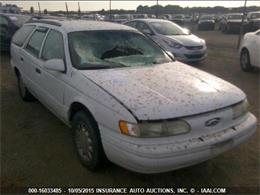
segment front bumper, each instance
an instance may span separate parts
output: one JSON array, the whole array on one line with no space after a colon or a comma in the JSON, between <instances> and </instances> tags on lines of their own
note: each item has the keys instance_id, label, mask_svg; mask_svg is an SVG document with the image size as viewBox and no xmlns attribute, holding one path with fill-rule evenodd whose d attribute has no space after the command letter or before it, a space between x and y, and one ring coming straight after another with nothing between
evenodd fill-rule
<instances>
[{"instance_id":1,"label":"front bumper","mask_svg":"<svg viewBox=\"0 0 260 195\"><path fill-rule=\"evenodd\" d=\"M185 63L190 62L197 62L205 60L207 57L207 48L204 46L202 49L198 50L190 50L185 48L178 50L172 50L171 52L175 57L177 60Z\"/></svg>"},{"instance_id":2,"label":"front bumper","mask_svg":"<svg viewBox=\"0 0 260 195\"><path fill-rule=\"evenodd\" d=\"M244 142L254 134L256 130L256 119L252 114L248 114L248 117L240 124L230 128L211 134L178 141L179 142L155 144L155 142L146 138L134 138L122 135L117 132L109 130L102 126L100 126L101 136L104 150L109 160L125 168L136 172L145 173L156 173L169 171L199 163L214 157Z\"/></svg>"}]
</instances>

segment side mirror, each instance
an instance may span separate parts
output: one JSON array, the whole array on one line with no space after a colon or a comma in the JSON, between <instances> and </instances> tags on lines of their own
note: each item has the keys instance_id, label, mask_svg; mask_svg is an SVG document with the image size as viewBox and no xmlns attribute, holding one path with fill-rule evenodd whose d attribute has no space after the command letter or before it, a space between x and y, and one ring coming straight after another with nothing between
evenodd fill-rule
<instances>
[{"instance_id":1,"label":"side mirror","mask_svg":"<svg viewBox=\"0 0 260 195\"><path fill-rule=\"evenodd\" d=\"M62 72L66 71L65 70L65 65L63 60L61 59L49 59L51 60L47 60L44 65L44 69L45 68L48 70Z\"/></svg>"},{"instance_id":2,"label":"side mirror","mask_svg":"<svg viewBox=\"0 0 260 195\"><path fill-rule=\"evenodd\" d=\"M185 28L183 28L184 32L188 34L189 36L191 33L191 31L189 29Z\"/></svg>"}]
</instances>

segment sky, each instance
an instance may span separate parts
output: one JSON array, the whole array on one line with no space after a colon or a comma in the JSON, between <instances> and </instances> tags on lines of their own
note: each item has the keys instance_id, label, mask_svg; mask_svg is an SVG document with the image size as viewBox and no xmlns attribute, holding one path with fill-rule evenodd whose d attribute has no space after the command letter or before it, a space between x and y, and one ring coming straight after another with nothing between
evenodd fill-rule
<instances>
[{"instance_id":1,"label":"sky","mask_svg":"<svg viewBox=\"0 0 260 195\"><path fill-rule=\"evenodd\" d=\"M182 7L192 7L196 6L205 7L209 6L210 7L218 6L231 7L239 7L244 5L244 1L240 0L230 0L222 1L218 0L210 1L194 1L196 0L184 1L180 0L176 1L163 0L159 0L159 4L163 6L168 5L178 5ZM146 5L151 6L156 4L156 0L148 0L144 1L140 0L134 0L130 1L124 0L112 0L112 9L121 9L134 10L140 5ZM85 0L87 1L79 1L80 5L81 11L95 11L103 9L108 10L109 8L109 0L101 0L91 1ZM66 10L65 1L47 1L41 0L40 3L41 10L46 9L50 11ZM15 4L20 7L21 7L25 10L29 10L32 5L36 11L38 8L38 1L25 1L21 0L19 1L0 1L4 4ZM68 6L69 10L74 10L74 11L78 10L78 1L67 1ZM247 5L250 6L260 6L260 0L248 0Z\"/></svg>"}]
</instances>

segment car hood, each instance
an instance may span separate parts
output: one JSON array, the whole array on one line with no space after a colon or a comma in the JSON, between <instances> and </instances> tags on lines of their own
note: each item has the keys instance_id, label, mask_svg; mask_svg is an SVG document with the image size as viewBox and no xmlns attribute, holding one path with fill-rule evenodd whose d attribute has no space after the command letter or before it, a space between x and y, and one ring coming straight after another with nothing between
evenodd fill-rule
<instances>
[{"instance_id":1,"label":"car hood","mask_svg":"<svg viewBox=\"0 0 260 195\"><path fill-rule=\"evenodd\" d=\"M254 18L256 19L251 19L252 22L260 22L260 18Z\"/></svg>"},{"instance_id":2,"label":"car hood","mask_svg":"<svg viewBox=\"0 0 260 195\"><path fill-rule=\"evenodd\" d=\"M242 19L229 19L228 22L237 23L241 23L242 21Z\"/></svg>"},{"instance_id":3,"label":"car hood","mask_svg":"<svg viewBox=\"0 0 260 195\"><path fill-rule=\"evenodd\" d=\"M215 23L215 21L213 20L199 20L199 23Z\"/></svg>"},{"instance_id":4,"label":"car hood","mask_svg":"<svg viewBox=\"0 0 260 195\"><path fill-rule=\"evenodd\" d=\"M190 35L176 35L166 36L166 38L170 40L174 40L174 41L179 43L185 46L199 46L204 45L204 41L198 37L192 34Z\"/></svg>"},{"instance_id":5,"label":"car hood","mask_svg":"<svg viewBox=\"0 0 260 195\"><path fill-rule=\"evenodd\" d=\"M243 100L246 96L241 90L229 83L219 78L179 62L173 62L149 67L127 68L123 68L96 70L88 70L82 71L85 77L91 80L115 98L126 107L140 120L155 120L177 118L211 111L229 106Z\"/></svg>"}]
</instances>

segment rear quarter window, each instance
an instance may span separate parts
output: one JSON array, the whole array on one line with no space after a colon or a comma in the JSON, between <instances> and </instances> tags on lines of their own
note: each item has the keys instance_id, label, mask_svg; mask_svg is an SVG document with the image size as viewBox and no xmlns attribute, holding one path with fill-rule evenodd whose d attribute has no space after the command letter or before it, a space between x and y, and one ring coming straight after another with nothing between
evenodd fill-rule
<instances>
[{"instance_id":1,"label":"rear quarter window","mask_svg":"<svg viewBox=\"0 0 260 195\"><path fill-rule=\"evenodd\" d=\"M15 34L13 37L12 42L13 43L16 45L21 47L25 41L26 39L31 33L35 27L36 26L30 25L31 26L27 25L29 26L24 26L19 29Z\"/></svg>"}]
</instances>

